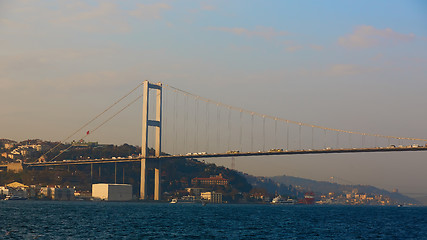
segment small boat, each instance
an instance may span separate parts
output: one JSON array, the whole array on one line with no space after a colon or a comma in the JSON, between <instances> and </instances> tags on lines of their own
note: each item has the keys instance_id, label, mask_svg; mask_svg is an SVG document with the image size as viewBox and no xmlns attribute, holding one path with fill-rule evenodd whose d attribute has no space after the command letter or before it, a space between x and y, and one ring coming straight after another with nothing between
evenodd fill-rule
<instances>
[{"instance_id":1,"label":"small boat","mask_svg":"<svg viewBox=\"0 0 427 240\"><path fill-rule=\"evenodd\" d=\"M27 198L19 196L14 195L12 196L5 196L7 197L3 200L27 200Z\"/></svg>"},{"instance_id":2,"label":"small boat","mask_svg":"<svg viewBox=\"0 0 427 240\"><path fill-rule=\"evenodd\" d=\"M173 199L172 199L170 203L172 204L176 204L178 201L179 200L175 198Z\"/></svg>"}]
</instances>

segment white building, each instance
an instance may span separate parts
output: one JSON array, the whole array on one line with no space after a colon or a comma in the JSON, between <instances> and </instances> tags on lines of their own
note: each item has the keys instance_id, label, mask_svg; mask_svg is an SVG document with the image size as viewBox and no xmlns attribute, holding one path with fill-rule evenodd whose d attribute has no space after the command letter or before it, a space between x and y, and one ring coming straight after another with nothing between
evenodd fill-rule
<instances>
[{"instance_id":1,"label":"white building","mask_svg":"<svg viewBox=\"0 0 427 240\"><path fill-rule=\"evenodd\" d=\"M2 186L0 186L0 197L2 195L6 196L9 195L9 191L6 187Z\"/></svg>"},{"instance_id":2,"label":"white building","mask_svg":"<svg viewBox=\"0 0 427 240\"><path fill-rule=\"evenodd\" d=\"M205 200L211 203L222 203L222 195L221 193L211 192L202 192L201 195L201 199L204 200Z\"/></svg>"},{"instance_id":3,"label":"white building","mask_svg":"<svg viewBox=\"0 0 427 240\"><path fill-rule=\"evenodd\" d=\"M132 200L132 185L128 184L93 184L92 187L92 197L96 199L104 200L109 201L128 201Z\"/></svg>"}]
</instances>

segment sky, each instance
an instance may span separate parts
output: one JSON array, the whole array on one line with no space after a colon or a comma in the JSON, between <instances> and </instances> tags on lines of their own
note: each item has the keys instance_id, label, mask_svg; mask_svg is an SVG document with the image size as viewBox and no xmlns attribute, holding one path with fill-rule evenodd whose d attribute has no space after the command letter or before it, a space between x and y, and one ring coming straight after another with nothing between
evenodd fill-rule
<instances>
[{"instance_id":1,"label":"sky","mask_svg":"<svg viewBox=\"0 0 427 240\"><path fill-rule=\"evenodd\" d=\"M427 102L427 4L423 1L229 1L38 1L8 1L0 0L0 137L19 141L36 138L45 140L60 141L144 80L164 83L204 97L265 114L327 127L404 137L427 138L425 106ZM236 169L256 175L272 176L284 174L327 181L332 176L357 184L369 184L390 190L396 188L405 193L418 193L427 195L426 153L381 153L299 156L272 158L236 158ZM118 144L140 144L140 106L132 106L106 126L107 130L97 135L89 136L87 140ZM230 159L216 160L218 164L230 165Z\"/></svg>"}]
</instances>

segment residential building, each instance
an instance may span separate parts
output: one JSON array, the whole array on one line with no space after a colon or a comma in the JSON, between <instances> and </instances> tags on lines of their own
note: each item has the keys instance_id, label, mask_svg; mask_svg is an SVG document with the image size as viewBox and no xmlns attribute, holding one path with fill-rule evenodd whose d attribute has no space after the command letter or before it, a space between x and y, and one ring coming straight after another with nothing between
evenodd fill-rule
<instances>
[{"instance_id":1,"label":"residential building","mask_svg":"<svg viewBox=\"0 0 427 240\"><path fill-rule=\"evenodd\" d=\"M222 193L218 193L213 191L214 192L202 192L201 195L201 200L205 200L209 202L210 203L222 203Z\"/></svg>"},{"instance_id":2,"label":"residential building","mask_svg":"<svg viewBox=\"0 0 427 240\"><path fill-rule=\"evenodd\" d=\"M41 187L40 190L40 194L49 199L53 200L68 201L73 200L75 199L74 195L75 189L73 188L68 188L70 187L63 188L59 186L49 186L45 187Z\"/></svg>"},{"instance_id":3,"label":"residential building","mask_svg":"<svg viewBox=\"0 0 427 240\"><path fill-rule=\"evenodd\" d=\"M220 174L216 176L212 176L208 178L193 178L191 182L193 186L194 185L199 185L197 184L204 185L221 185L225 186L229 183L228 179L223 178L222 174Z\"/></svg>"}]
</instances>

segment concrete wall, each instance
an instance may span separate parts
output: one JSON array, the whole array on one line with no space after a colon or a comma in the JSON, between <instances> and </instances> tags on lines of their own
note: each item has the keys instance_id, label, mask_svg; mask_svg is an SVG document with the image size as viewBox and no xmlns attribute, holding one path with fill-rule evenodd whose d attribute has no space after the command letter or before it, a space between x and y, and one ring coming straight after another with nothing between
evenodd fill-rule
<instances>
[{"instance_id":1,"label":"concrete wall","mask_svg":"<svg viewBox=\"0 0 427 240\"><path fill-rule=\"evenodd\" d=\"M22 172L23 170L23 168L22 163L18 162L14 163L8 163L7 166L7 171L10 171L18 173L18 172Z\"/></svg>"},{"instance_id":2,"label":"concrete wall","mask_svg":"<svg viewBox=\"0 0 427 240\"><path fill-rule=\"evenodd\" d=\"M95 198L108 201L128 201L132 200L132 185L126 184L93 184L92 187L92 197Z\"/></svg>"}]
</instances>

